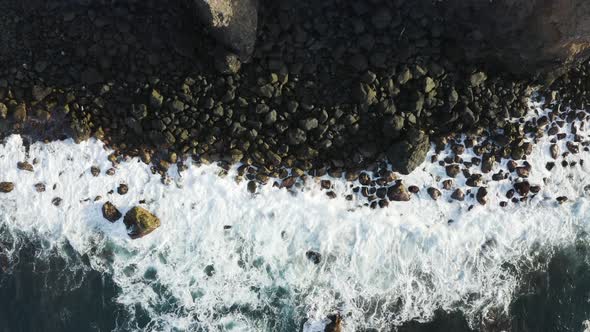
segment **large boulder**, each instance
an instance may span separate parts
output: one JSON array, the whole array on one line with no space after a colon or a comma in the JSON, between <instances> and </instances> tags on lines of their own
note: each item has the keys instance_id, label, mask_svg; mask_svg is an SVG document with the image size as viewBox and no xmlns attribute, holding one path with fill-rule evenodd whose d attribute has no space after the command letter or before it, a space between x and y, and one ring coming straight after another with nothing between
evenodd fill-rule
<instances>
[{"instance_id":1,"label":"large boulder","mask_svg":"<svg viewBox=\"0 0 590 332\"><path fill-rule=\"evenodd\" d=\"M254 50L254 46L256 39L258 20L258 0L194 0L197 8L197 13L202 22L209 28L213 36L221 43L239 56L242 61L247 61Z\"/></svg>"},{"instance_id":2,"label":"large boulder","mask_svg":"<svg viewBox=\"0 0 590 332\"><path fill-rule=\"evenodd\" d=\"M506 0L482 1L449 0L439 3L449 27L448 37L455 42L448 49L462 49L464 55L473 60L489 62L493 60L515 74L549 74L548 80L565 70L569 65L586 60L590 55L590 0Z\"/></svg>"},{"instance_id":3,"label":"large boulder","mask_svg":"<svg viewBox=\"0 0 590 332\"><path fill-rule=\"evenodd\" d=\"M124 218L124 223L127 229L129 236L133 239L137 239L149 234L161 225L160 219L148 211L140 207L134 207L127 212Z\"/></svg>"},{"instance_id":4,"label":"large boulder","mask_svg":"<svg viewBox=\"0 0 590 332\"><path fill-rule=\"evenodd\" d=\"M393 171L403 174L408 174L410 173L424 162L430 147L429 137L424 132L416 130L412 130L406 135L406 139L391 145L386 154L392 166Z\"/></svg>"}]
</instances>

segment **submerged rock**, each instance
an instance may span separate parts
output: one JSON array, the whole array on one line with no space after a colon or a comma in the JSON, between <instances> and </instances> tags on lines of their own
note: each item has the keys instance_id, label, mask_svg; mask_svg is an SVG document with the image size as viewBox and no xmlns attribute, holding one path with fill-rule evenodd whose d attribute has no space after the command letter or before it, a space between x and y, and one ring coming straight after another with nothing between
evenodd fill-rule
<instances>
[{"instance_id":1,"label":"submerged rock","mask_svg":"<svg viewBox=\"0 0 590 332\"><path fill-rule=\"evenodd\" d=\"M129 237L133 239L137 239L149 234L156 229L161 225L160 219L148 211L140 207L134 207L127 212L124 218L124 223L127 229Z\"/></svg>"},{"instance_id":2,"label":"submerged rock","mask_svg":"<svg viewBox=\"0 0 590 332\"><path fill-rule=\"evenodd\" d=\"M320 253L315 251L310 250L306 252L306 257L312 262L317 265L318 264L321 262L322 257Z\"/></svg>"}]
</instances>

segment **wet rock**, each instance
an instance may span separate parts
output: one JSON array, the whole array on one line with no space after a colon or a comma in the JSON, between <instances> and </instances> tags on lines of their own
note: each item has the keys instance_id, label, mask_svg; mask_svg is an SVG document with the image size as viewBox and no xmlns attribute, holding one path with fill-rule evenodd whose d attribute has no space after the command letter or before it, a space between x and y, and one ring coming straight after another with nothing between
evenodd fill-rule
<instances>
[{"instance_id":1,"label":"wet rock","mask_svg":"<svg viewBox=\"0 0 590 332\"><path fill-rule=\"evenodd\" d=\"M102 207L102 213L104 218L112 223L116 222L118 220L122 217L122 215L118 209L110 202L106 202Z\"/></svg>"},{"instance_id":2,"label":"wet rock","mask_svg":"<svg viewBox=\"0 0 590 332\"><path fill-rule=\"evenodd\" d=\"M559 155L559 146L558 148L557 144L552 144L550 147L550 152L551 156L553 159L557 159Z\"/></svg>"},{"instance_id":3,"label":"wet rock","mask_svg":"<svg viewBox=\"0 0 590 332\"><path fill-rule=\"evenodd\" d=\"M488 192L486 188L482 187L480 187L476 195L476 199L481 205L485 205L487 202L487 196Z\"/></svg>"},{"instance_id":4,"label":"wet rock","mask_svg":"<svg viewBox=\"0 0 590 332\"><path fill-rule=\"evenodd\" d=\"M92 166L90 170L91 174L95 177L99 176L100 172L100 168L96 166Z\"/></svg>"},{"instance_id":5,"label":"wet rock","mask_svg":"<svg viewBox=\"0 0 590 332\"><path fill-rule=\"evenodd\" d=\"M569 151L574 154L580 153L579 152L579 146L573 142L569 141L567 143L566 141L566 146Z\"/></svg>"},{"instance_id":6,"label":"wet rock","mask_svg":"<svg viewBox=\"0 0 590 332\"><path fill-rule=\"evenodd\" d=\"M14 183L10 182L0 182L0 193L9 193L14 190L15 186Z\"/></svg>"},{"instance_id":7,"label":"wet rock","mask_svg":"<svg viewBox=\"0 0 590 332\"><path fill-rule=\"evenodd\" d=\"M459 188L458 188L451 194L451 198L458 201L464 201L465 197L465 195L463 191Z\"/></svg>"},{"instance_id":8,"label":"wet rock","mask_svg":"<svg viewBox=\"0 0 590 332\"><path fill-rule=\"evenodd\" d=\"M454 184L454 181L450 179L449 179L442 181L442 188L445 190L451 190Z\"/></svg>"},{"instance_id":9,"label":"wet rock","mask_svg":"<svg viewBox=\"0 0 590 332\"><path fill-rule=\"evenodd\" d=\"M63 201L62 198L58 197L56 197L52 199L52 204L55 206L60 206Z\"/></svg>"},{"instance_id":10,"label":"wet rock","mask_svg":"<svg viewBox=\"0 0 590 332\"><path fill-rule=\"evenodd\" d=\"M117 193L120 195L125 195L127 194L129 189L127 184L120 184L117 189Z\"/></svg>"},{"instance_id":11,"label":"wet rock","mask_svg":"<svg viewBox=\"0 0 590 332\"><path fill-rule=\"evenodd\" d=\"M394 201L408 201L412 198L410 194L404 185L400 182L398 182L398 183L388 188L387 197L388 195L389 200Z\"/></svg>"},{"instance_id":12,"label":"wet rock","mask_svg":"<svg viewBox=\"0 0 590 332\"><path fill-rule=\"evenodd\" d=\"M254 194L255 193L257 189L257 185L255 181L252 180L247 183L247 189L250 193Z\"/></svg>"},{"instance_id":13,"label":"wet rock","mask_svg":"<svg viewBox=\"0 0 590 332\"><path fill-rule=\"evenodd\" d=\"M34 185L36 192L41 193L41 192L45 192L46 190L46 185L43 183L38 183Z\"/></svg>"},{"instance_id":14,"label":"wet rock","mask_svg":"<svg viewBox=\"0 0 590 332\"><path fill-rule=\"evenodd\" d=\"M472 187L477 187L481 186L483 182L483 178L482 174L473 174L467 179L466 184L467 186Z\"/></svg>"},{"instance_id":15,"label":"wet rock","mask_svg":"<svg viewBox=\"0 0 590 332\"><path fill-rule=\"evenodd\" d=\"M364 172L361 172L358 177L358 180L361 185L368 186L371 184L371 177L368 173Z\"/></svg>"},{"instance_id":16,"label":"wet rock","mask_svg":"<svg viewBox=\"0 0 590 332\"><path fill-rule=\"evenodd\" d=\"M91 129L87 121L75 119L73 119L70 125L70 126L74 140L78 143L85 141L89 139L91 135Z\"/></svg>"},{"instance_id":17,"label":"wet rock","mask_svg":"<svg viewBox=\"0 0 590 332\"><path fill-rule=\"evenodd\" d=\"M526 178L529 177L530 172L528 167L517 167L516 170L517 175L520 177Z\"/></svg>"},{"instance_id":18,"label":"wet rock","mask_svg":"<svg viewBox=\"0 0 590 332\"><path fill-rule=\"evenodd\" d=\"M441 193L437 188L431 187L427 189L427 191L430 196L433 200L438 200L439 197L440 199Z\"/></svg>"},{"instance_id":19,"label":"wet rock","mask_svg":"<svg viewBox=\"0 0 590 332\"><path fill-rule=\"evenodd\" d=\"M516 189L511 189L509 190L508 190L506 194L506 198L511 199L514 197L516 191L514 190Z\"/></svg>"},{"instance_id":20,"label":"wet rock","mask_svg":"<svg viewBox=\"0 0 590 332\"><path fill-rule=\"evenodd\" d=\"M496 160L494 155L490 154L484 154L482 158L481 169L482 173L487 173L491 172L494 166Z\"/></svg>"},{"instance_id":21,"label":"wet rock","mask_svg":"<svg viewBox=\"0 0 590 332\"><path fill-rule=\"evenodd\" d=\"M514 188L519 195L522 196L527 196L530 191L530 186L529 182L525 181L521 182L519 182L514 184Z\"/></svg>"},{"instance_id":22,"label":"wet rock","mask_svg":"<svg viewBox=\"0 0 590 332\"><path fill-rule=\"evenodd\" d=\"M461 173L461 170L459 165L457 164L452 164L454 165L450 165L446 166L446 172L447 176L454 178L459 174Z\"/></svg>"},{"instance_id":23,"label":"wet rock","mask_svg":"<svg viewBox=\"0 0 590 332\"><path fill-rule=\"evenodd\" d=\"M134 207L126 213L123 221L127 229L128 235L133 239L137 239L149 234L156 229L161 225L160 219L148 211L140 207Z\"/></svg>"},{"instance_id":24,"label":"wet rock","mask_svg":"<svg viewBox=\"0 0 590 332\"><path fill-rule=\"evenodd\" d=\"M31 172L35 171L34 170L33 165L25 161L26 162L17 162L17 168L20 170Z\"/></svg>"}]
</instances>

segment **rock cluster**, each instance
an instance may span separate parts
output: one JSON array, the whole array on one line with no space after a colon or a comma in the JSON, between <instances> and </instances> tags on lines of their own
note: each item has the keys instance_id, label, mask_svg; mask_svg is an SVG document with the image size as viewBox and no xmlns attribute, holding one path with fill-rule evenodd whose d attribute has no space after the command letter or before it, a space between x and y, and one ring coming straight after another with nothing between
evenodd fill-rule
<instances>
[{"instance_id":1,"label":"rock cluster","mask_svg":"<svg viewBox=\"0 0 590 332\"><path fill-rule=\"evenodd\" d=\"M447 190L456 191L454 179L464 176L473 192L456 193L456 198L482 192L477 201L487 203L483 188L488 174L496 180L512 175L493 173L495 165L505 159L512 159L514 176L525 178L530 171L525 159L535 141L530 136L539 128L559 126L559 111L547 118L521 123L509 122L508 118L521 118L528 110L527 102L533 90L532 83L447 53L447 36L458 28L446 21L443 5L429 1L260 1L256 34L256 46L246 62L239 49L228 46L222 50L207 22L195 25L192 14L201 1L132 2L77 4L65 1L32 4L25 9L15 0L0 3L0 27L5 47L0 52L0 136L14 132L28 133L40 139L61 138L65 133L80 141L95 135L117 150L113 160L122 154L136 155L162 173L189 155L199 162L243 163L240 173L248 179L248 190L253 193L271 178L279 178L279 186L289 188L297 185L303 174L343 176L352 182L359 181L354 190L369 199L370 206L387 206L389 201L406 201L422 189L399 182L394 174L411 172L423 162L432 143L437 146L437 154L445 144L452 144L454 156L439 161L450 178L442 180L439 188L428 189L428 194L436 199ZM585 77L585 69L577 69L554 85L567 100L570 93L564 88ZM489 136L487 141L476 145L448 139L454 134L467 134L469 138ZM208 1L209 9L225 10L229 0ZM581 148L579 141L561 147L571 153ZM473 149L477 158L462 160L464 149ZM328 197L336 197L330 184L325 184ZM122 184L117 190L123 196L128 188ZM91 175L100 175L100 168L91 168ZM223 23L230 15L213 17ZM472 166L480 166L480 172L473 172ZM22 170L32 169L23 163ZM114 168L105 171L112 176Z\"/></svg>"},{"instance_id":2,"label":"rock cluster","mask_svg":"<svg viewBox=\"0 0 590 332\"><path fill-rule=\"evenodd\" d=\"M325 169L341 172L359 169L387 157L396 165L396 171L407 173L420 164L431 137L451 132L503 126L506 117L522 115L526 110L526 98L532 90L527 83L487 72L485 67L453 62L441 52L445 24L440 23L436 8L422 2L358 1L344 4L337 0L289 2L264 1L260 4L256 47L249 63L242 63L240 57L219 49L204 27L195 25L184 2L119 3L111 5L74 6L56 1L49 4L35 4L24 10L14 0L2 3L5 17L19 17L28 22L26 29L19 29L11 19L1 20L6 27L18 32L16 36L6 35L8 50L1 54L0 113L11 125L6 131L29 130L41 137L52 129L61 129L66 120L69 134L79 141L95 135L120 151L139 155L143 148L157 148L165 159L173 152L205 161L242 162L256 167L263 176L278 176L282 168L293 169L295 173ZM17 40L28 40L25 48Z\"/></svg>"}]
</instances>

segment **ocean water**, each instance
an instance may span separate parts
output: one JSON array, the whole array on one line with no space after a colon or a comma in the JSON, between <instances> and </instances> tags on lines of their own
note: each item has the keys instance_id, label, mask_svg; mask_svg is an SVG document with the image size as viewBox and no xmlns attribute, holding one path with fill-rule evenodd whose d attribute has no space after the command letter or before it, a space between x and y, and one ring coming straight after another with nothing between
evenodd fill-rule
<instances>
[{"instance_id":1,"label":"ocean water","mask_svg":"<svg viewBox=\"0 0 590 332\"><path fill-rule=\"evenodd\" d=\"M107 175L109 150L96 140L76 144L69 140L26 146L20 136L11 136L0 145L0 181L14 181L15 191L0 196L0 331L323 331L330 315L338 312L344 318L344 331L584 331L590 318L590 165L578 162L589 157L588 151L567 158L578 165L546 170L545 163L550 160L548 138L540 139L528 161L533 165L529 182L542 185L542 191L526 203L499 207L510 181L489 183L489 203L483 207L470 198L463 202L450 202L450 191L435 203L425 191L436 183L445 170L427 162L403 180L422 189L409 203L392 203L388 208L375 210L360 206L362 202L328 198L315 180L294 193L274 188L271 183L252 196L246 189L246 182L235 183L236 168L220 178L220 169L214 165L197 166L188 161L188 169L181 172L174 166L169 171L172 181L168 186L144 164L133 158L121 163L113 176ZM101 207L108 199L124 213L138 203L162 218L162 227L140 240L130 240L122 222L110 223L102 218ZM37 159L34 173L17 170L16 161ZM348 184L342 179L332 179L339 194L352 192ZM313 264L305 255L310 249L323 255L320 264ZM129 185L129 194L120 195L115 192L121 182ZM34 183L45 182L48 191L36 193ZM94 178L90 173L90 166L100 166L101 174ZM554 198L567 195L569 201L560 205ZM63 199L59 207L51 203L55 197Z\"/></svg>"}]
</instances>

